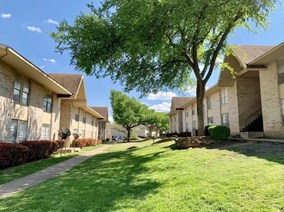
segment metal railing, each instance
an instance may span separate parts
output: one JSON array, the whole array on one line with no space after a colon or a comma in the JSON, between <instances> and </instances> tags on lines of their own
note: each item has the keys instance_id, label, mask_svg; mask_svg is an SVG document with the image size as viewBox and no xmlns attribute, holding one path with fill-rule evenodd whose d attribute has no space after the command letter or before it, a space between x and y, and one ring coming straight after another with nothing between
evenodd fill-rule
<instances>
[{"instance_id":1,"label":"metal railing","mask_svg":"<svg viewBox=\"0 0 284 212\"><path fill-rule=\"evenodd\" d=\"M247 117L245 121L246 121L246 126L247 128L249 124L250 124L256 119L262 115L262 108L260 108L257 110L249 116Z\"/></svg>"}]
</instances>

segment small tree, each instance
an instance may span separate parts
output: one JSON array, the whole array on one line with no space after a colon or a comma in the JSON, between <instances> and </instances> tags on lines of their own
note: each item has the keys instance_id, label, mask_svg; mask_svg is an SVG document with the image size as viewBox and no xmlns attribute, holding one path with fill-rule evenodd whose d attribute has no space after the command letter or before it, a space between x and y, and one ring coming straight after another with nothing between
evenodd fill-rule
<instances>
[{"instance_id":1,"label":"small tree","mask_svg":"<svg viewBox=\"0 0 284 212\"><path fill-rule=\"evenodd\" d=\"M131 132L133 128L140 125L145 123L145 118L147 115L148 110L147 106L144 105L139 102L134 98L130 98L126 95L118 91L112 90L111 93L110 97L113 114L114 121L118 124L122 126L127 132L127 141L129 142L130 140Z\"/></svg>"},{"instance_id":2,"label":"small tree","mask_svg":"<svg viewBox=\"0 0 284 212\"><path fill-rule=\"evenodd\" d=\"M205 93L205 87L212 74L216 64L216 59L225 48L228 35L238 26L250 27L248 23L265 26L267 22L266 17L277 0L141 0L137 1L121 0L104 0L99 10L89 4L92 13L78 16L75 21L74 26L70 26L66 21L61 22L56 33L52 33L52 36L58 44L56 49L61 52L68 50L71 56L71 64L75 65L77 69L82 70L88 74L93 74L98 77L110 76L115 81L119 80L123 83L127 91L135 89L143 94L154 92L167 88L183 88L188 86L191 81L191 71L196 77L196 89L198 124L198 131L201 136L204 132L203 100Z\"/></svg>"}]
</instances>

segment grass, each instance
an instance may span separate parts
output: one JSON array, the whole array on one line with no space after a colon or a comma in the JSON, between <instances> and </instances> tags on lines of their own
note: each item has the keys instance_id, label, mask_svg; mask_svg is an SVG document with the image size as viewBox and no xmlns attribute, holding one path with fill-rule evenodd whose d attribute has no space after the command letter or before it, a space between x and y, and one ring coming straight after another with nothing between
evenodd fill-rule
<instances>
[{"instance_id":1,"label":"grass","mask_svg":"<svg viewBox=\"0 0 284 212\"><path fill-rule=\"evenodd\" d=\"M71 153L67 154L62 154L61 158L60 155L61 154L57 154L52 156L48 158L35 161L21 165L13 167L0 170L0 177L1 175L0 181L0 185L8 182L15 179L23 177L41 170L48 167L64 161L69 159L80 154L80 153ZM87 147L82 148L82 151L89 151L94 150L102 146L102 144L98 144L100 145Z\"/></svg>"},{"instance_id":2,"label":"grass","mask_svg":"<svg viewBox=\"0 0 284 212\"><path fill-rule=\"evenodd\" d=\"M65 174L8 198L0 201L0 211L7 211L284 211L284 205L284 153L284 145L278 144L252 144L240 143L234 144L228 143L215 145L208 148L198 148L187 150L175 150L172 142L167 142L151 145L152 141L141 144L133 144L139 148L124 144L113 145L108 152L93 157Z\"/></svg>"},{"instance_id":3,"label":"grass","mask_svg":"<svg viewBox=\"0 0 284 212\"><path fill-rule=\"evenodd\" d=\"M0 184L3 184L10 181L18 178L23 177L41 170L50 166L61 162L71 158L79 154L66 154L68 155L63 154L60 158L60 155L58 154L48 158L35 161L31 162L21 165L13 167L0 170Z\"/></svg>"}]
</instances>

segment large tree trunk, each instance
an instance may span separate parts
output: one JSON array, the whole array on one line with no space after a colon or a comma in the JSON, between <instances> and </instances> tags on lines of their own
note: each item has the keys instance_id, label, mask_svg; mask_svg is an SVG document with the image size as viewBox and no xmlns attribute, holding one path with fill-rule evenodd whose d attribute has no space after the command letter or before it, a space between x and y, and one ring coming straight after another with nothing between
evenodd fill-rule
<instances>
[{"instance_id":1,"label":"large tree trunk","mask_svg":"<svg viewBox=\"0 0 284 212\"><path fill-rule=\"evenodd\" d=\"M204 120L203 105L203 101L205 93L205 84L203 82L199 82L198 80L197 85L196 91L197 105L197 111L198 129L198 135L204 135Z\"/></svg>"}]
</instances>

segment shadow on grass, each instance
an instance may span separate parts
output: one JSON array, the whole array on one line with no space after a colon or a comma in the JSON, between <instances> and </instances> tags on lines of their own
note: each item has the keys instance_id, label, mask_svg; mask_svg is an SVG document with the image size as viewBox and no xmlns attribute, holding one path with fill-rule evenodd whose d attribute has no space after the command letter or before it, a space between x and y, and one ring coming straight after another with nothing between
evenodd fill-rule
<instances>
[{"instance_id":1,"label":"shadow on grass","mask_svg":"<svg viewBox=\"0 0 284 212\"><path fill-rule=\"evenodd\" d=\"M249 157L255 157L275 162L282 164L284 164L284 144L263 142L222 142L218 143L215 143L210 145L205 148L210 149L216 149L232 151L241 154L245 155Z\"/></svg>"},{"instance_id":2,"label":"shadow on grass","mask_svg":"<svg viewBox=\"0 0 284 212\"><path fill-rule=\"evenodd\" d=\"M154 153L141 156L135 153L136 149L128 149L127 151L123 151L104 153L91 158L74 168L69 172L61 176L35 187L9 198L0 201L0 210L10 209L8 211L15 211L19 210L26 211L30 211L34 210L41 211L104 211L122 210L125 208L135 207L133 200L140 200L146 198L147 195L154 194L161 184L149 179L143 175L148 169L145 164L159 157L159 152Z\"/></svg>"},{"instance_id":3,"label":"shadow on grass","mask_svg":"<svg viewBox=\"0 0 284 212\"><path fill-rule=\"evenodd\" d=\"M279 143L257 142L233 142L230 141L226 142L216 142L206 146L206 145L199 147L193 147L193 149L196 148L217 149L230 151L248 156L249 157L255 157L263 159L282 164L284 164L284 144ZM163 148L169 148L173 150L182 150L184 149L179 149L177 148L175 143L168 145Z\"/></svg>"}]
</instances>

